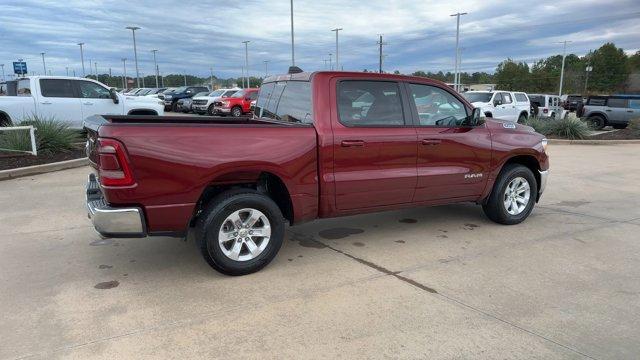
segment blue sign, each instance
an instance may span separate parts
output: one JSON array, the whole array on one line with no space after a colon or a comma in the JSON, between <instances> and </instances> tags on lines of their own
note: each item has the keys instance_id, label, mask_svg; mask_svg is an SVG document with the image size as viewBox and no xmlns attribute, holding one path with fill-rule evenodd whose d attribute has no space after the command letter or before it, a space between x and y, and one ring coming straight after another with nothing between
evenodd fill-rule
<instances>
[{"instance_id":1,"label":"blue sign","mask_svg":"<svg viewBox=\"0 0 640 360\"><path fill-rule=\"evenodd\" d=\"M27 67L26 62L13 62L14 72L16 74L23 75L27 74Z\"/></svg>"}]
</instances>

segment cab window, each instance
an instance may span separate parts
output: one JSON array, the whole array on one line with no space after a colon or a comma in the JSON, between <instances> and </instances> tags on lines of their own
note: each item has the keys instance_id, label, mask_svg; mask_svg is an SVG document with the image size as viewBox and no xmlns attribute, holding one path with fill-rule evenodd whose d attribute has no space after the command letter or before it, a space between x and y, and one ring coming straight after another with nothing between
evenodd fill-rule
<instances>
[{"instance_id":1,"label":"cab window","mask_svg":"<svg viewBox=\"0 0 640 360\"><path fill-rule=\"evenodd\" d=\"M19 80L17 86L17 96L31 96L30 81L29 79L22 79L24 80Z\"/></svg>"},{"instance_id":2,"label":"cab window","mask_svg":"<svg viewBox=\"0 0 640 360\"><path fill-rule=\"evenodd\" d=\"M420 126L439 126L452 127L464 125L468 117L467 110L461 101L448 92L440 88L428 85L414 84L410 84L409 87L411 99L417 110Z\"/></svg>"},{"instance_id":3,"label":"cab window","mask_svg":"<svg viewBox=\"0 0 640 360\"><path fill-rule=\"evenodd\" d=\"M339 121L346 126L371 126L375 127L394 126L400 126L405 125L405 121L400 93L400 88L398 82L375 81L345 80L338 83L337 92L338 111Z\"/></svg>"},{"instance_id":4,"label":"cab window","mask_svg":"<svg viewBox=\"0 0 640 360\"><path fill-rule=\"evenodd\" d=\"M503 100L503 104L510 104L512 103L512 99L510 94L508 93L501 93Z\"/></svg>"},{"instance_id":5,"label":"cab window","mask_svg":"<svg viewBox=\"0 0 640 360\"><path fill-rule=\"evenodd\" d=\"M81 98L109 99L111 98L109 90L100 85L92 82L86 81L79 81L78 84Z\"/></svg>"},{"instance_id":6,"label":"cab window","mask_svg":"<svg viewBox=\"0 0 640 360\"><path fill-rule=\"evenodd\" d=\"M74 89L73 88L73 84L71 80L57 79L41 79L40 84L41 92L43 97L71 98L75 97Z\"/></svg>"}]
</instances>

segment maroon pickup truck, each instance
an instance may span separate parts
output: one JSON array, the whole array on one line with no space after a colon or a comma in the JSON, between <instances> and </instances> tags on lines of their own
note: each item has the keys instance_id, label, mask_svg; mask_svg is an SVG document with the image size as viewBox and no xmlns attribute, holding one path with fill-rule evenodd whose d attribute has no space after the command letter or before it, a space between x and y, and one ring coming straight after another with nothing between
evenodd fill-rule
<instances>
[{"instance_id":1,"label":"maroon pickup truck","mask_svg":"<svg viewBox=\"0 0 640 360\"><path fill-rule=\"evenodd\" d=\"M548 172L545 138L527 126L481 118L479 112L444 83L424 78L385 74L346 72L302 72L267 78L261 87L253 118L122 116L93 117L84 123L88 134L87 151L95 173L90 175L86 191L89 216L98 232L106 237L183 236L191 229L195 232L202 255L212 267L225 274L239 275L258 271L272 260L282 245L286 223L295 224L316 219L411 207L467 202L479 203L490 220L503 224L517 224L528 216L545 188Z\"/></svg>"}]
</instances>

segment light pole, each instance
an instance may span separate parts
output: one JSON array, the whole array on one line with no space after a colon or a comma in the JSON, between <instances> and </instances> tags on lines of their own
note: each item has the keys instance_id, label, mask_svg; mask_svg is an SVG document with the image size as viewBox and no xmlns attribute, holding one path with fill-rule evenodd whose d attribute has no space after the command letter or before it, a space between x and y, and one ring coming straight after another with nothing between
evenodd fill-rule
<instances>
[{"instance_id":1,"label":"light pole","mask_svg":"<svg viewBox=\"0 0 640 360\"><path fill-rule=\"evenodd\" d=\"M381 34L379 34L379 42L377 43L379 46L379 73L381 73L383 72L382 68L383 62L383 45L385 45L388 43L383 42L383 35Z\"/></svg>"},{"instance_id":2,"label":"light pole","mask_svg":"<svg viewBox=\"0 0 640 360\"><path fill-rule=\"evenodd\" d=\"M245 62L246 74L245 72L247 88L249 88L250 87L249 82L249 74L248 55L248 43L251 41L245 41L241 42L245 45Z\"/></svg>"},{"instance_id":3,"label":"light pole","mask_svg":"<svg viewBox=\"0 0 640 360\"><path fill-rule=\"evenodd\" d=\"M269 60L265 60L263 61L265 65L265 79L268 75L268 66Z\"/></svg>"},{"instance_id":4,"label":"light pole","mask_svg":"<svg viewBox=\"0 0 640 360\"><path fill-rule=\"evenodd\" d=\"M324 63L324 65L323 69L326 69L327 67L327 63L328 59L323 59Z\"/></svg>"},{"instance_id":5,"label":"light pole","mask_svg":"<svg viewBox=\"0 0 640 360\"><path fill-rule=\"evenodd\" d=\"M98 70L97 66L97 62L94 62L95 68L95 70L96 80L99 81Z\"/></svg>"},{"instance_id":6,"label":"light pole","mask_svg":"<svg viewBox=\"0 0 640 360\"><path fill-rule=\"evenodd\" d=\"M210 76L211 89L213 92L214 88L213 71L213 67L210 68L211 78Z\"/></svg>"},{"instance_id":7,"label":"light pole","mask_svg":"<svg viewBox=\"0 0 640 360\"><path fill-rule=\"evenodd\" d=\"M327 54L329 55L329 70L333 70L332 61L332 53Z\"/></svg>"},{"instance_id":8,"label":"light pole","mask_svg":"<svg viewBox=\"0 0 640 360\"><path fill-rule=\"evenodd\" d=\"M331 31L335 31L336 35L336 61L335 59L336 66L336 70L339 70L339 46L338 37L339 31L344 30L341 28L336 28L331 30Z\"/></svg>"},{"instance_id":9,"label":"light pole","mask_svg":"<svg viewBox=\"0 0 640 360\"><path fill-rule=\"evenodd\" d=\"M69 76L69 67L67 67L69 66L65 67L66 71L66 76Z\"/></svg>"},{"instance_id":10,"label":"light pole","mask_svg":"<svg viewBox=\"0 0 640 360\"><path fill-rule=\"evenodd\" d=\"M128 86L127 82L126 67L126 58L122 58L123 66L123 89L126 90L127 90Z\"/></svg>"},{"instance_id":11,"label":"light pole","mask_svg":"<svg viewBox=\"0 0 640 360\"><path fill-rule=\"evenodd\" d=\"M292 66L295 66L294 44L294 27L293 8L293 0L290 0L290 9L291 29L291 56Z\"/></svg>"},{"instance_id":12,"label":"light pole","mask_svg":"<svg viewBox=\"0 0 640 360\"><path fill-rule=\"evenodd\" d=\"M183 73L184 82L184 86L187 86L187 79L186 72Z\"/></svg>"},{"instance_id":13,"label":"light pole","mask_svg":"<svg viewBox=\"0 0 640 360\"><path fill-rule=\"evenodd\" d=\"M561 96L562 95L563 85L564 69L565 65L566 53L566 47L567 43L569 43L572 41L568 41L564 40L566 41L558 42L563 44L563 53L561 71L560 81L559 90L559 95L557 96Z\"/></svg>"},{"instance_id":14,"label":"light pole","mask_svg":"<svg viewBox=\"0 0 640 360\"><path fill-rule=\"evenodd\" d=\"M457 92L459 90L458 88L459 78L458 69L459 59L458 61L459 55L459 36L460 20L460 16L468 14L466 13L467 12L463 13L458 12L458 13L450 15L451 16L455 16L456 18L457 23L456 30L456 47L454 75L454 88Z\"/></svg>"},{"instance_id":15,"label":"light pole","mask_svg":"<svg viewBox=\"0 0 640 360\"><path fill-rule=\"evenodd\" d=\"M2 69L2 80L5 81L6 81L5 77L4 68L4 64L0 64L0 68Z\"/></svg>"},{"instance_id":16,"label":"light pole","mask_svg":"<svg viewBox=\"0 0 640 360\"><path fill-rule=\"evenodd\" d=\"M40 53L42 57L43 67L43 74L46 75L47 73L46 65L45 60L45 52L42 52Z\"/></svg>"},{"instance_id":17,"label":"light pole","mask_svg":"<svg viewBox=\"0 0 640 360\"><path fill-rule=\"evenodd\" d=\"M584 89L584 93L586 96L587 92L587 88L589 76L589 74L593 69L594 68L590 65L589 65L585 68L586 74Z\"/></svg>"},{"instance_id":18,"label":"light pole","mask_svg":"<svg viewBox=\"0 0 640 360\"><path fill-rule=\"evenodd\" d=\"M79 42L81 43L76 44L80 46L81 59L82 65L83 77L85 77L86 76L84 62L83 51L83 47L84 43L83 42Z\"/></svg>"},{"instance_id":19,"label":"light pole","mask_svg":"<svg viewBox=\"0 0 640 360\"><path fill-rule=\"evenodd\" d=\"M155 72L155 76L156 88L160 87L159 86L158 75L158 68L156 58L156 53L159 51L156 49L151 50L152 54L153 53Z\"/></svg>"},{"instance_id":20,"label":"light pole","mask_svg":"<svg viewBox=\"0 0 640 360\"><path fill-rule=\"evenodd\" d=\"M136 72L136 76L137 86L140 87L139 68L138 69L137 51L136 42L135 31L140 29L140 27L133 26L129 26L125 28L128 29L132 31L133 38L134 52L134 56Z\"/></svg>"}]
</instances>

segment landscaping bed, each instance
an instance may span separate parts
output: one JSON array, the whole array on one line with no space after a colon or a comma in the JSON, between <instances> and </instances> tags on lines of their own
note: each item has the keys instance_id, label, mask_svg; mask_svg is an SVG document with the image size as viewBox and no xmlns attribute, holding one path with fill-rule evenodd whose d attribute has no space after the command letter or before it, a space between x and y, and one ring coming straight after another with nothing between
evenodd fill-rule
<instances>
[{"instance_id":1,"label":"landscaping bed","mask_svg":"<svg viewBox=\"0 0 640 360\"><path fill-rule=\"evenodd\" d=\"M591 136L588 138L595 140L633 140L640 139L640 132L634 130L630 128L626 128L624 129L616 130Z\"/></svg>"},{"instance_id":2,"label":"landscaping bed","mask_svg":"<svg viewBox=\"0 0 640 360\"><path fill-rule=\"evenodd\" d=\"M18 154L14 153L0 152L0 170L4 170L51 163L82 158L87 156L83 148L76 149L57 153L44 153L37 156L29 154Z\"/></svg>"}]
</instances>

